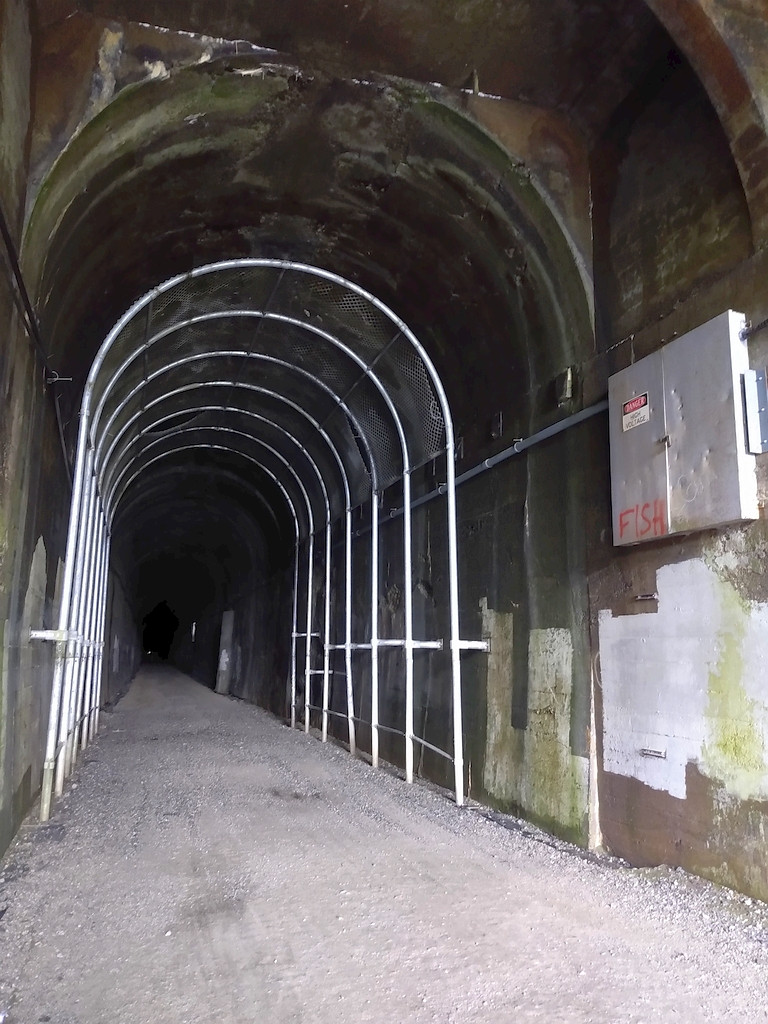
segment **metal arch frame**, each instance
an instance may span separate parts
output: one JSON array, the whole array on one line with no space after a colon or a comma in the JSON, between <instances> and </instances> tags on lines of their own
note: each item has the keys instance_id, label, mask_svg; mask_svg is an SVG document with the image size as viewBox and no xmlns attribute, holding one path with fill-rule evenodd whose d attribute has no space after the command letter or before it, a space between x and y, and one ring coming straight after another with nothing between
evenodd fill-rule
<instances>
[{"instance_id":1,"label":"metal arch frame","mask_svg":"<svg viewBox=\"0 0 768 1024\"><path fill-rule=\"evenodd\" d=\"M101 460L100 451L110 428L130 399L126 398L114 412L104 429L96 454L98 463L108 464L122 435L148 411L179 394L208 387L224 387L258 393L283 403L306 420L325 440L338 466L344 489L345 505L344 609L344 656L346 679L347 727L350 754L355 754L356 746L352 676L352 505L347 469L335 443L324 426L296 402L277 391L244 381L213 380L184 385L164 394L142 407L121 427ZM378 490L376 478L376 465L365 434L361 430L353 413L332 389L303 369L281 359L259 353L251 353L253 357L268 361L297 373L326 390L337 402L337 408L341 408L354 425L365 445L374 478L373 483L374 490ZM296 705L295 678L292 672L290 704L292 728L296 726ZM174 369L186 365L194 358L207 358L206 354L197 354L189 359L175 361ZM295 615L292 636L292 666L295 662L296 626ZM130 398L147 382L142 380L141 385L131 393ZM324 728L324 740L328 738Z\"/></svg>"},{"instance_id":2,"label":"metal arch frame","mask_svg":"<svg viewBox=\"0 0 768 1024\"><path fill-rule=\"evenodd\" d=\"M378 478L374 457L367 438L354 412L336 392L322 380L311 374L308 370L269 354L250 352L248 358L279 366L299 375L321 389L334 400L336 407L342 409L347 417L352 421L359 433L371 464L372 484L374 490L378 489ZM243 351L226 349L194 353L164 365L145 378L131 393L128 399L116 407L104 427L103 433L105 437L116 418L128 402L146 385L161 376L198 361L210 359L244 355ZM203 381L183 386L190 389L211 386L233 386L231 381ZM279 393L265 390L265 394L277 398L306 415L306 411ZM250 383L238 382L237 386L249 390L256 390L257 386ZM163 401L171 392L165 394L155 401ZM151 407L155 403L150 403L140 413Z\"/></svg>"},{"instance_id":3,"label":"metal arch frame","mask_svg":"<svg viewBox=\"0 0 768 1024\"><path fill-rule=\"evenodd\" d=\"M372 492L371 505L371 559L372 567L371 590L371 648L372 689L371 700L372 758L374 765L378 764L379 717L378 682L378 645L377 626L378 604L378 556L379 520L377 506L380 493L376 461L366 434L361 426L355 413L331 387L305 369L270 354L250 352L248 358L284 368L309 381L333 399L335 408L341 409L355 427L367 454L370 467ZM348 725L354 734L354 706L353 699L351 602L352 568L352 509L347 507L345 594L345 667L347 678ZM209 352L195 353L161 367L145 378L112 413L103 428L102 438L106 437L112 425L122 409L144 386L165 374L197 361L234 356L243 357L242 350L214 350ZM265 389L265 393L280 399L306 415L305 411L288 399ZM194 388L218 384L223 382L203 382L184 386ZM258 386L240 381L238 387L255 390ZM295 727L295 703L292 702L291 717L292 727ZM292 641L292 655L297 635L294 627ZM150 402L138 415L152 406ZM317 428L324 432L321 423ZM162 401L167 395L155 401Z\"/></svg>"},{"instance_id":4,"label":"metal arch frame","mask_svg":"<svg viewBox=\"0 0 768 1024\"><path fill-rule=\"evenodd\" d=\"M223 380L213 380L190 384L186 384L164 394L148 403L132 415L114 436L102 459L100 459L100 448L96 452L96 458L100 465L106 466L110 459L122 436L148 412L157 406L188 392L196 392L202 389L215 387L249 391L266 396L288 406L307 421L315 429L321 434L339 467L348 505L349 503L349 486L346 468L333 442L320 423L299 405L279 393L255 384ZM198 412L212 407L194 406L193 411ZM146 434L152 425L142 428L141 435ZM190 409L179 409L178 414L188 413ZM238 410L230 406L224 406L220 408ZM132 399L140 389L136 389L131 396ZM128 403L124 402L121 406L121 411ZM103 482L103 474L99 481Z\"/></svg>"},{"instance_id":5,"label":"metal arch frame","mask_svg":"<svg viewBox=\"0 0 768 1024\"><path fill-rule=\"evenodd\" d=\"M295 533L294 550L294 580L292 606L291 657L291 684L295 690L296 670L296 648L298 605L298 579L299 549L301 532L298 514L292 498L278 476L257 460L238 449L220 445L198 444L176 447L155 457L140 467L128 483L115 507L113 519L117 516L122 498L135 480L153 465L171 456L185 451L210 450L226 452L237 455L257 467L273 480L282 493L289 508L294 524Z\"/></svg>"},{"instance_id":6,"label":"metal arch frame","mask_svg":"<svg viewBox=\"0 0 768 1024\"><path fill-rule=\"evenodd\" d=\"M463 803L463 759L461 725L460 650L477 644L460 641L458 627L458 570L453 427L446 396L439 377L425 350L403 322L377 298L349 281L319 268L283 260L233 260L202 267L177 277L154 289L135 303L120 319L109 334L92 365L83 397L72 508L69 525L60 614L61 635L68 635L68 627L73 618L71 605L74 585L81 586L83 575L90 560L89 525L83 521L84 493L92 484L85 471L88 457L92 460L96 421L91 422L90 414L94 387L105 358L123 329L143 307L179 283L221 270L266 267L291 270L330 281L361 296L385 315L411 344L427 371L441 408L446 439L446 488L448 512L450 636L454 707L454 760L457 804ZM408 510L403 520L410 520L410 465L407 461L408 443L394 406L385 389L381 393L397 424L404 455L403 478L404 502ZM68 640L66 650L58 649L52 690L51 727L57 718L61 700L63 666L70 649ZM297 322L293 318L270 315L271 319L312 330L313 325ZM52 771L51 745L47 743L44 778ZM407 756L414 737L407 723ZM363 364L363 373L375 381L371 368ZM333 344L337 339L314 329ZM410 580L406 573L406 596L410 590ZM376 494L374 490L372 505L375 514ZM413 640L410 636L411 658ZM113 377L106 387L111 388Z\"/></svg>"},{"instance_id":7,"label":"metal arch frame","mask_svg":"<svg viewBox=\"0 0 768 1024\"><path fill-rule=\"evenodd\" d=\"M362 372L348 394L366 377L372 381L390 410L395 409L393 416L399 420L399 415L383 383L364 359L333 335L312 324L288 316L257 310L229 310L203 314L177 323L164 328L147 341L119 366L100 397L92 418L90 432L92 438L114 384L128 367L155 344L182 330L215 321L225 321L235 319L256 319L260 321L273 321L295 327L323 339L352 360ZM207 353L206 357L221 356L239 357L243 359L259 358L270 354L234 349L221 349ZM167 364L146 377L142 383L155 379L158 373L181 364L184 360ZM345 396L339 396L330 388L326 389L340 406ZM282 365L301 371L305 368L287 362ZM108 421L105 430L110 426L117 412L113 412Z\"/></svg>"},{"instance_id":8,"label":"metal arch frame","mask_svg":"<svg viewBox=\"0 0 768 1024\"><path fill-rule=\"evenodd\" d=\"M225 428L210 427L206 428L189 427L169 432L146 448L145 452L173 437L202 430L242 437L270 452L281 462L293 477L298 485L306 505L308 523L307 542L307 595L305 649L305 689L307 693L311 674L311 650L313 598L314 540L315 529L312 502L301 478L285 457L270 445L258 438L246 433ZM111 511L115 509L135 478L141 470L128 480L119 497L114 501L117 489L124 475L130 470L131 463L115 483L107 500L108 514L112 522ZM295 701L295 675L292 674L292 699ZM324 492L326 499L326 515L329 519L327 496ZM301 635L295 627L292 631L297 637ZM293 650L292 652L292 673L294 669ZM298 565L298 540L296 565ZM322 477L317 473L322 485ZM233 447L226 450L238 450ZM308 731L307 724L304 731Z\"/></svg>"},{"instance_id":9,"label":"metal arch frame","mask_svg":"<svg viewBox=\"0 0 768 1024\"><path fill-rule=\"evenodd\" d=\"M296 685L296 670L297 666L296 641L298 637L305 637L305 693L308 693L311 670L311 650L313 599L314 543L315 526L312 502L301 478L285 457L268 443L255 436L228 428L210 426L206 427L186 427L166 433L147 447L145 452L175 436L202 431L221 433L242 437L268 451L280 461L294 478L304 498L307 516L307 592L306 629L304 633L298 632L298 575L300 536L297 519L297 531L295 553L293 616L291 643L291 691L292 721L295 727ZM111 522L122 498L144 467L139 468L128 480L117 498L115 496L122 480L132 468L132 462L128 464L113 483L107 502ZM301 448L318 477L322 488L325 506L327 536L330 537L330 514L327 491L322 477L310 456ZM287 496L286 490L275 475L259 462L252 460L271 476ZM237 448L220 446L222 450L240 452ZM157 460L152 458L146 465L150 465ZM170 451L178 451L177 446ZM308 732L308 722L304 728ZM291 499L290 504L296 511Z\"/></svg>"},{"instance_id":10,"label":"metal arch frame","mask_svg":"<svg viewBox=\"0 0 768 1024\"><path fill-rule=\"evenodd\" d=\"M356 742L352 685L351 632L351 579L352 511L350 485L346 466L335 444L321 423L299 405L279 393L255 384L235 381L207 381L197 384L186 385L168 392L139 409L123 426L113 439L102 461L100 484L103 484L109 461L122 436L151 410L189 391L197 391L205 387L222 387L261 394L289 407L319 433L336 462L344 491L345 503L345 596L345 657L348 740L351 754L356 752ZM204 405L195 407L196 411L230 411L247 415L257 415L240 407ZM328 695L324 692L323 715L323 741L327 741L328 707ZM292 678L289 698L291 711L292 725L295 726L295 678ZM146 425L134 439L145 435L162 420ZM330 658L329 636L326 634L325 653L326 660ZM122 450L119 457L123 456L128 448L127 444ZM330 567L330 557L326 551L327 566ZM324 662L324 671L328 674L330 666L326 667ZM292 636L292 646L297 638ZM274 421L266 421L277 427ZM99 460L99 450L95 458Z\"/></svg>"},{"instance_id":11,"label":"metal arch frame","mask_svg":"<svg viewBox=\"0 0 768 1024\"><path fill-rule=\"evenodd\" d=\"M252 418L273 427L287 437L305 457L318 478L323 495L325 507L326 552L324 598L324 651L323 674L323 741L327 741L328 721L328 702L330 691L330 587L331 561L330 557L332 520L329 494L324 478L310 452L281 425L255 411L223 406L196 406L198 412L211 411L232 412ZM197 425L169 431L145 448L145 452L166 440L185 433L211 431L225 431L236 436L243 436L263 444L260 438L227 427L205 426ZM306 644L305 685L305 732L309 732L309 718L311 671L311 642L308 636ZM157 419L145 427L144 433L135 434L129 443L125 445L115 460L116 467L127 453L129 448L143 437L146 432L177 416L177 412ZM130 470L133 463L139 459L138 454L116 477L107 484L105 478L110 464L104 466L102 479L111 497L106 500L109 505L123 478ZM292 680L291 705L295 708L295 679ZM268 447L276 454L276 450Z\"/></svg>"},{"instance_id":12,"label":"metal arch frame","mask_svg":"<svg viewBox=\"0 0 768 1024\"><path fill-rule=\"evenodd\" d=\"M414 777L414 740L425 742L414 733L414 653L416 648L413 632L412 555L411 473L413 468L407 435L398 409L383 383L370 365L339 339L315 325L284 315L258 310L215 311L183 320L160 331L122 362L102 393L94 415L94 428L100 417L115 382L138 357L158 342L183 329L212 321L252 318L286 324L319 337L350 358L362 372L354 387L365 377L371 380L384 401L394 424L400 446L403 470L403 524L405 667L406 714L405 731L406 779L410 784ZM464 795L463 736L461 700L454 700L454 755L456 796L457 804L461 805ZM380 646L377 629L372 623L371 653L372 673L372 703L378 717L378 650ZM378 721L372 723L372 762L378 765ZM446 459L455 482L452 448L446 447ZM460 668L457 649L453 675L458 665L458 688L460 697ZM228 352L246 359L259 353ZM372 589L378 590L378 577L372 582ZM377 558L372 560L378 572L378 547ZM456 592L456 607L458 616L458 596ZM462 742L456 746L457 735ZM458 570L456 565L456 582L458 582Z\"/></svg>"}]
</instances>

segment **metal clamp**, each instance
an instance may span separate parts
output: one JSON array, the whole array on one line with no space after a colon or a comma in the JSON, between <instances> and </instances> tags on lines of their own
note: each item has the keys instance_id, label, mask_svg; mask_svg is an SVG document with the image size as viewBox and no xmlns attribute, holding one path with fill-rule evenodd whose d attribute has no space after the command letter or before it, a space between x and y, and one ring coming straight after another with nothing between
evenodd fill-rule
<instances>
[{"instance_id":1,"label":"metal clamp","mask_svg":"<svg viewBox=\"0 0 768 1024\"><path fill-rule=\"evenodd\" d=\"M55 642L64 642L82 640L81 635L73 631L67 630L50 629L46 630L29 630L29 641L37 640Z\"/></svg>"},{"instance_id":2,"label":"metal clamp","mask_svg":"<svg viewBox=\"0 0 768 1024\"><path fill-rule=\"evenodd\" d=\"M459 650L468 651L478 651L490 653L491 649L491 644L490 639L484 639L482 640L461 640L457 641L457 646Z\"/></svg>"}]
</instances>

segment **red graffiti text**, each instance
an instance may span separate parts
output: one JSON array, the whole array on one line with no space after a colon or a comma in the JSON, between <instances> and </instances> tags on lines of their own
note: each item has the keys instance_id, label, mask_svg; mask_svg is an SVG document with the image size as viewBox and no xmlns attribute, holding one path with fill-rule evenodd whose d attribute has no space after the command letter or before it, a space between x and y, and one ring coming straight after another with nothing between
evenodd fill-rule
<instances>
[{"instance_id":1,"label":"red graffiti text","mask_svg":"<svg viewBox=\"0 0 768 1024\"><path fill-rule=\"evenodd\" d=\"M619 514L618 520L619 530L619 540L637 540L654 537L661 537L667 535L667 516L666 501L661 498L654 501L636 505L623 509Z\"/></svg>"}]
</instances>

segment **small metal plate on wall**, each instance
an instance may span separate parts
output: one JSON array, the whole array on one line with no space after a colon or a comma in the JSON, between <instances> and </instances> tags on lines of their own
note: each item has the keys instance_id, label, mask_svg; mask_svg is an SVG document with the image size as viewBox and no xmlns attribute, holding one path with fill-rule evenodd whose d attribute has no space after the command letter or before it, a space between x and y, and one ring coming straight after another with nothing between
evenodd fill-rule
<instances>
[{"instance_id":1,"label":"small metal plate on wall","mask_svg":"<svg viewBox=\"0 0 768 1024\"><path fill-rule=\"evenodd\" d=\"M768 452L768 372L765 368L757 370L748 370L743 374L748 449L750 453L757 454Z\"/></svg>"}]
</instances>

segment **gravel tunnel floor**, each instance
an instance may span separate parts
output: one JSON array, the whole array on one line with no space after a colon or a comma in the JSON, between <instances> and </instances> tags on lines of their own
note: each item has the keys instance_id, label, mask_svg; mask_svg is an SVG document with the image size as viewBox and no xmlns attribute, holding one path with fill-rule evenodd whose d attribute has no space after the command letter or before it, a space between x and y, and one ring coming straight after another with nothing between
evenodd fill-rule
<instances>
[{"instance_id":1,"label":"gravel tunnel floor","mask_svg":"<svg viewBox=\"0 0 768 1024\"><path fill-rule=\"evenodd\" d=\"M768 1020L768 908L675 871L633 870L612 861L594 862L520 828L506 827L479 808L458 810L443 792L424 785L409 787L392 771L378 771L339 748L291 730L257 708L216 695L170 669L144 669L82 760L47 826L30 817L0 866L0 1019L10 1024L198 1024L202 1021L396 1024L400 1022L644 1022L759 1021Z\"/></svg>"}]
</instances>

